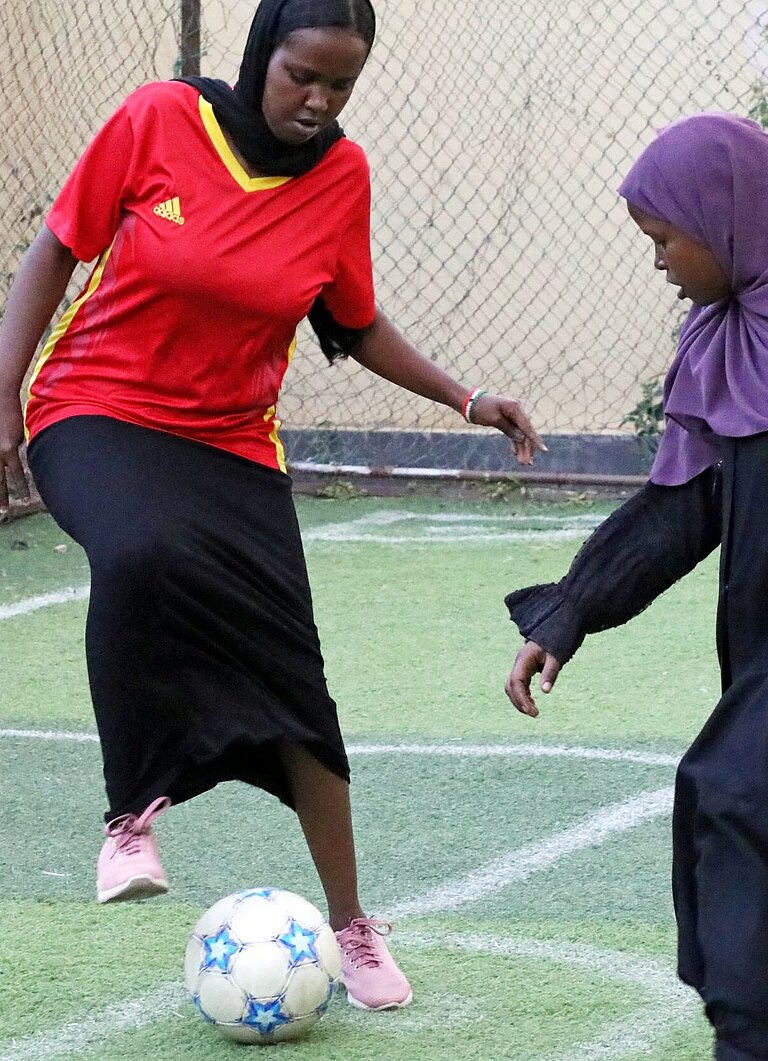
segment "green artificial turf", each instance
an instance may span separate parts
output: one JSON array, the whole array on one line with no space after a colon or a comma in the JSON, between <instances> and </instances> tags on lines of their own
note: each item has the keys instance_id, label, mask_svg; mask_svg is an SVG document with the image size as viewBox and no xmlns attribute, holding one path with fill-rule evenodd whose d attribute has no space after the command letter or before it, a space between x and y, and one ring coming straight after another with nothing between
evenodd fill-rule
<instances>
[{"instance_id":1,"label":"green artificial turf","mask_svg":"<svg viewBox=\"0 0 768 1061\"><path fill-rule=\"evenodd\" d=\"M351 752L361 890L367 907L379 913L493 867L645 794L670 789L674 763L717 701L718 679L713 643L717 571L713 557L626 627L589 638L533 721L515 712L502 689L520 642L502 600L511 588L561 578L581 540L552 541L551 532L576 517L602 518L611 505L535 506L517 496L488 503L411 499L297 500L329 680ZM2 811L0 974L0 1061L36 1061L51 1057L104 1061L209 1061L246 1056L201 1021L180 988L185 941L200 912L222 895L252 885L287 886L323 906L319 883L293 813L262 793L231 783L171 811L156 826L172 894L147 903L101 908L92 899L104 804L98 745L92 740L64 740L66 733L94 735L82 648L86 602L59 603L0 620L0 804ZM669 890L670 820L663 814L572 852L453 909L398 918L393 946L414 984L415 1004L403 1013L363 1014L339 999L305 1043L275 1047L281 1058L370 1061L594 1061L701 1061L710 1052L709 1033L695 999L681 1004L674 988L674 926ZM0 609L88 583L86 559L45 514L0 527ZM574 745L671 756L655 765L551 755L435 755L429 744L470 749L479 745L568 748ZM624 958L648 968L648 982L627 982L619 973ZM424 746L419 754L377 748L380 744ZM507 540L510 529L539 531L529 540ZM51 731L47 740L11 734L11 730ZM573 959L590 946L597 957L592 965ZM663 973L669 998L654 984ZM646 1029L647 1045L631 1045Z\"/></svg>"}]
</instances>

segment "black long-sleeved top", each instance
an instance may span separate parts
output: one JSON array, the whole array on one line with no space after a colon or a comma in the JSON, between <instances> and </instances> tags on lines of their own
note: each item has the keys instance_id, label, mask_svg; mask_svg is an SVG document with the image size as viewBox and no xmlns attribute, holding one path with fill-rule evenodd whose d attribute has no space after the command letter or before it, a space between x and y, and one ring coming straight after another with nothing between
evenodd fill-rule
<instances>
[{"instance_id":1,"label":"black long-sleeved top","mask_svg":"<svg viewBox=\"0 0 768 1061\"><path fill-rule=\"evenodd\" d=\"M557 583L541 584L514 591L504 598L511 617L524 637L542 646L563 665L575 654L587 634L621 625L639 613L716 548L722 537L722 489L720 468L715 465L681 486L661 486L648 483L601 524L577 553L566 576Z\"/></svg>"}]
</instances>

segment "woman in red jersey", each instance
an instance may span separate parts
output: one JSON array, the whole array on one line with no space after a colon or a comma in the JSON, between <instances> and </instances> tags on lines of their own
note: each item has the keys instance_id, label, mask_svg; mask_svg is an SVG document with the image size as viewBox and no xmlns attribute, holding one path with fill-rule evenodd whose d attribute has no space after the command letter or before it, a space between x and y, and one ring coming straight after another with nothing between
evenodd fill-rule
<instances>
[{"instance_id":1,"label":"woman in red jersey","mask_svg":"<svg viewBox=\"0 0 768 1061\"><path fill-rule=\"evenodd\" d=\"M328 357L349 354L371 371L511 436L519 462L528 464L541 444L516 400L466 389L410 346L375 306L369 243L370 179L364 151L343 136L336 119L348 100L374 41L375 19L369 0L262 0L254 18L236 88L205 78L145 85L127 99L89 145L50 211L14 282L0 333L0 507L7 502L6 475L19 479L22 435L21 382L78 261L97 260L86 287L54 328L33 373L26 413L29 463L53 518L87 551L92 577L86 639L89 680L103 754L109 809L97 873L99 902L143 897L168 890L150 824L161 811L233 778L258 786L295 808L319 873L343 954L343 976L350 1002L373 1010L407 1005L412 991L381 938L391 927L366 915L359 902L348 790L349 770L334 702L328 693L297 522L275 414L278 395L301 319L308 316Z\"/></svg>"}]
</instances>

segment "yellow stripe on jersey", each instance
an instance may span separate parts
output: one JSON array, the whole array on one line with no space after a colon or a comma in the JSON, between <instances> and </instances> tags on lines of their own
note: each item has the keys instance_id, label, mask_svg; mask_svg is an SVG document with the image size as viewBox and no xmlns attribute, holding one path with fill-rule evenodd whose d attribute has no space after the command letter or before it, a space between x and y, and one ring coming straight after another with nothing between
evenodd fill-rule
<instances>
[{"instance_id":1,"label":"yellow stripe on jersey","mask_svg":"<svg viewBox=\"0 0 768 1061\"><path fill-rule=\"evenodd\" d=\"M281 471L285 473L287 472L284 447L279 437L278 431L282 424L281 420L275 417L273 421L273 425L268 437L275 447L275 454L278 465ZM272 405L266 411L263 418L265 422L273 418L276 412L276 406Z\"/></svg>"},{"instance_id":2,"label":"yellow stripe on jersey","mask_svg":"<svg viewBox=\"0 0 768 1061\"><path fill-rule=\"evenodd\" d=\"M280 469L284 474L287 470L284 448L278 433L283 422L275 417L270 433L268 437L275 447L276 458ZM297 338L295 334L289 346L287 354L287 362L289 366L294 355L297 342ZM275 416L276 406L272 405L266 411L263 418L266 423Z\"/></svg>"},{"instance_id":3,"label":"yellow stripe on jersey","mask_svg":"<svg viewBox=\"0 0 768 1061\"><path fill-rule=\"evenodd\" d=\"M205 129L222 161L232 176L242 189L248 192L268 190L278 187L294 178L288 177L275 176L265 177L250 177L233 152L226 140L209 101L200 96L199 101L199 109Z\"/></svg>"},{"instance_id":4,"label":"yellow stripe on jersey","mask_svg":"<svg viewBox=\"0 0 768 1061\"><path fill-rule=\"evenodd\" d=\"M114 245L114 240L102 254L91 276L88 286L81 296L72 303L62 316L54 328L45 344L30 378L28 390L28 397L33 397L32 392L34 384L40 371L52 353L58 342L66 333L79 309L97 290L101 282L106 265ZM25 433L28 439L28 433L25 426Z\"/></svg>"}]
</instances>

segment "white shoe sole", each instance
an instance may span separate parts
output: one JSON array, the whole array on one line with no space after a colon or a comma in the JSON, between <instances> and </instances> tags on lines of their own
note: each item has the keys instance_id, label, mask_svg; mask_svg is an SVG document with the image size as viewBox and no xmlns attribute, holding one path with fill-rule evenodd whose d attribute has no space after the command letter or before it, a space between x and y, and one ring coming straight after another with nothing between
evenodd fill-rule
<instances>
[{"instance_id":1,"label":"white shoe sole","mask_svg":"<svg viewBox=\"0 0 768 1061\"><path fill-rule=\"evenodd\" d=\"M154 897L168 892L168 884L166 880L161 878L155 878L145 875L141 875L132 878L109 890L97 892L97 901L101 904L113 902L132 901Z\"/></svg>"},{"instance_id":2,"label":"white shoe sole","mask_svg":"<svg viewBox=\"0 0 768 1061\"><path fill-rule=\"evenodd\" d=\"M389 1010L404 1008L411 1004L413 997L412 990L405 999L401 1001L390 1002L375 1006L370 1006L357 999L348 992L347 993L348 1002L353 1006L360 1009L379 1012Z\"/></svg>"}]
</instances>

